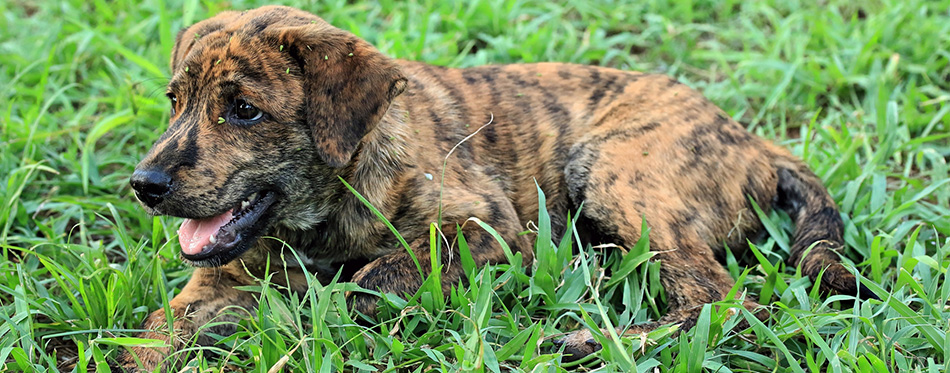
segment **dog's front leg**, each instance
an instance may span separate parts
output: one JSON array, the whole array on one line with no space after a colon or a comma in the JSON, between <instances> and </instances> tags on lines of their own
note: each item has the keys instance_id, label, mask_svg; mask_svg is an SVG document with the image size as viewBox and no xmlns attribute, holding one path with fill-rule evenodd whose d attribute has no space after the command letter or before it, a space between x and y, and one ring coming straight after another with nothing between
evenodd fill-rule
<instances>
[{"instance_id":1,"label":"dog's front leg","mask_svg":"<svg viewBox=\"0 0 950 373\"><path fill-rule=\"evenodd\" d=\"M416 293L421 286L423 280L412 258L405 249L401 248L396 251L378 258L365 266L353 275L353 281L363 288L408 297ZM469 223L462 231L477 267L490 263L506 262L504 251L494 237L476 224ZM441 282L444 294L448 294L452 286L458 283L464 274L457 245L447 248L443 244ZM532 261L531 243L523 236L518 236L518 225L513 221L493 223L493 228L497 231L514 252L522 252L526 264ZM368 316L375 316L378 298L365 293L353 292L348 296L351 307ZM425 237L410 242L410 246L423 271L426 275L431 271L430 248L429 238ZM451 239L456 237L456 225L444 225L442 233Z\"/></svg>"},{"instance_id":2,"label":"dog's front leg","mask_svg":"<svg viewBox=\"0 0 950 373\"><path fill-rule=\"evenodd\" d=\"M160 367L162 371L172 371L189 358L189 354L180 352L185 347L197 336L197 343L206 345L214 343L212 338L203 334L209 332L221 335L230 335L237 329L234 323L242 317L238 314L242 309L252 313L258 303L252 293L236 289L234 287L254 284L254 279L245 273L239 263L232 263L223 267L211 268L197 268L181 293L174 297L169 303L173 319L173 327L169 328L165 310L161 309L150 314L142 324L147 331L138 334L136 337L161 340L166 342L167 347L158 348L134 347L120 355L117 360L122 368L127 371L152 371ZM216 322L214 326L204 326L212 321Z\"/></svg>"}]
</instances>

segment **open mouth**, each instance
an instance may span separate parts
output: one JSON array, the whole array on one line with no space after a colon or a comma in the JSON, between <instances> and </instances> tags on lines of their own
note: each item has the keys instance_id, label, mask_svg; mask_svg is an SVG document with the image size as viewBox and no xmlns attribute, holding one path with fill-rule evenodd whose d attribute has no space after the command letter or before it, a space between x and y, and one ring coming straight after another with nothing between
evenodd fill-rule
<instances>
[{"instance_id":1,"label":"open mouth","mask_svg":"<svg viewBox=\"0 0 950 373\"><path fill-rule=\"evenodd\" d=\"M183 257L198 266L215 266L222 265L237 257L246 251L257 238L262 228L267 212L276 200L276 195L272 192L263 191L252 194L231 209L219 215L201 219L185 219L178 232Z\"/></svg>"}]
</instances>

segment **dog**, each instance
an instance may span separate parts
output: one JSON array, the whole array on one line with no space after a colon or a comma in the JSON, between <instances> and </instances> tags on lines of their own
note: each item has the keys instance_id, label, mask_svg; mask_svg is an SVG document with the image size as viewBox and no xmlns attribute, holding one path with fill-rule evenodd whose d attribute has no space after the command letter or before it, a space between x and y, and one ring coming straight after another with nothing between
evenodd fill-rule
<instances>
[{"instance_id":1,"label":"dog","mask_svg":"<svg viewBox=\"0 0 950 373\"><path fill-rule=\"evenodd\" d=\"M670 311L655 323L636 330L677 322L686 330L696 322L701 304L722 301L735 283L720 263L725 256L724 244L737 248L762 227L750 203L786 210L797 224L789 261L830 293L875 297L839 262L843 225L837 207L818 178L790 152L753 135L699 93L667 76L557 63L523 64L456 69L391 59L365 41L306 12L287 7L269 6L243 12L225 12L180 31L171 56L170 125L135 169L129 184L148 213L185 218L178 233L183 260L197 267L184 289L169 302L176 334L169 336L164 309L153 312L144 322L142 337L169 341L166 348L136 348L118 358L123 367L173 368L184 355L175 353L193 336L202 344L213 340L195 331L210 320L237 320L240 315L218 315L226 307L256 308L255 297L234 287L253 284L268 268L282 271L272 278L296 292L307 290L306 271L326 280L340 271L362 288L404 296L416 293L424 280L408 252L397 245L391 231L340 181L341 177L384 215L408 242L422 268L429 268L429 224L440 220L442 233L450 239L463 232L476 264L504 263L507 255L495 238L476 224L463 224L472 217L488 223L527 264L533 261L533 241L519 232L539 213L537 186L544 191L556 236L565 234L566 216L583 204L578 224L593 240L631 246L640 236L641 216L647 220ZM446 291L463 276L458 252L444 251L441 281ZM599 348L580 331L566 340L564 353L575 359ZM346 298L354 310L374 316L378 298L354 291ZM206 330L223 336L234 332L235 327L220 323ZM281 261L284 242L300 259ZM760 305L747 299L743 304L754 311ZM454 147L441 180L443 161Z\"/></svg>"}]
</instances>

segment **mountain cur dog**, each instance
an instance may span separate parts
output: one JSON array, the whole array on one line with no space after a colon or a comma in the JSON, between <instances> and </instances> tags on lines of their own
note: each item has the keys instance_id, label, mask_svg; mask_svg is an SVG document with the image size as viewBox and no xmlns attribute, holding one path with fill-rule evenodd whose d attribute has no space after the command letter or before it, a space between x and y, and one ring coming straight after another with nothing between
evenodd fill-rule
<instances>
[{"instance_id":1,"label":"mountain cur dog","mask_svg":"<svg viewBox=\"0 0 950 373\"><path fill-rule=\"evenodd\" d=\"M123 367L172 368L185 356L176 352L193 336L201 343L212 343L212 338L194 333L213 318L233 321L237 316L218 315L226 307L256 308L255 296L234 286L253 284L266 268L288 270L271 278L289 278L289 289L305 291L305 270L327 279L341 270L363 288L400 295L416 293L423 280L408 252L394 244L392 233L338 180L341 176L385 216L409 242L423 268L429 268L428 225L436 221L442 192L442 231L449 239L463 232L477 264L505 262L506 256L494 238L475 224L461 224L473 217L489 223L528 264L533 260L533 242L519 233L538 213L536 182L545 193L556 233L564 234L567 213L583 205L579 224L595 240L631 246L640 236L641 217L646 216L670 311L655 323L629 328L637 333L669 322L693 326L702 304L723 300L735 282L718 262L725 256L724 245L742 247L747 236L762 228L748 201L786 210L797 224L789 261L831 293L875 297L839 261L843 226L837 207L817 177L789 152L751 134L698 92L668 77L590 66L549 63L455 69L391 59L363 40L308 13L287 7L270 6L244 12L225 12L179 32L171 58L172 77L166 93L171 103L170 125L134 171L130 183L148 213L186 218L178 232L183 259L197 267L183 291L171 300L175 335L169 336L163 309L145 319L142 337L168 340L168 348L135 348L118 358ZM576 358L600 348L581 331L566 339L565 353ZM446 290L463 276L458 253L445 252L442 280ZM353 310L373 316L378 298L353 291L347 298ZM261 236L277 237L294 249L301 260L281 261L282 242ZM206 330L223 335L232 333L235 327L219 324ZM439 178L447 152L457 145L440 184ZM744 306L754 310L759 304L746 299Z\"/></svg>"}]
</instances>

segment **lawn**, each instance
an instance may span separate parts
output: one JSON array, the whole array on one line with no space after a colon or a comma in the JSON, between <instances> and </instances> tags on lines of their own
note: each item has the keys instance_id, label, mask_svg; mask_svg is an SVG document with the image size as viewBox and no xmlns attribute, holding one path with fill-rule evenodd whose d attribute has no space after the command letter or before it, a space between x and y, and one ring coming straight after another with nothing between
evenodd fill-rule
<instances>
[{"instance_id":1,"label":"lawn","mask_svg":"<svg viewBox=\"0 0 950 373\"><path fill-rule=\"evenodd\" d=\"M760 214L771 234L728 257L726 265L745 291L770 307L772 318L743 331L735 327L748 313L727 317L735 301L705 308L698 327L677 335L670 326L648 335L620 338L586 361L563 364L552 339L584 325L623 325L654 320L665 312L665 295L658 282L659 263L643 260L647 241L628 248L595 247L569 239L549 243L544 213L537 221L539 261L527 267L499 265L468 273L471 280L444 299L421 293L409 300L389 299L374 326L347 311L343 293L355 284L314 282L309 292L288 294L266 280L253 289L262 300L255 316L213 347L199 347L191 366L210 371L566 371L784 372L895 371L940 372L950 370L950 74L950 0L741 1L737 0L583 0L359 1L290 2L372 42L390 56L458 67L519 62L559 61L665 73L701 91L751 131L791 149L815 170L840 206L845 225L846 261L883 299L852 302L848 296L825 297L791 267L784 266L792 223L784 213ZM128 345L148 342L130 339L147 313L160 308L186 283L191 269L178 260L177 218L149 217L136 202L127 182L134 166L168 124L169 104L164 96L169 53L177 30L226 9L262 6L247 1L7 0L0 2L0 371L108 371L106 363Z\"/></svg>"}]
</instances>

